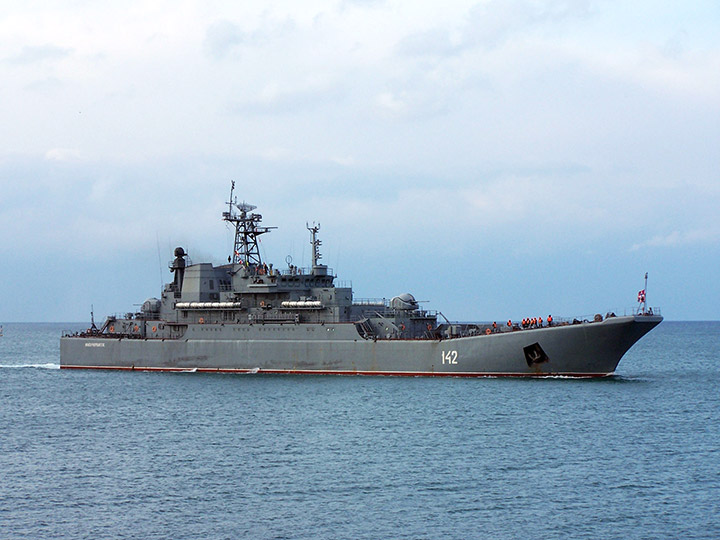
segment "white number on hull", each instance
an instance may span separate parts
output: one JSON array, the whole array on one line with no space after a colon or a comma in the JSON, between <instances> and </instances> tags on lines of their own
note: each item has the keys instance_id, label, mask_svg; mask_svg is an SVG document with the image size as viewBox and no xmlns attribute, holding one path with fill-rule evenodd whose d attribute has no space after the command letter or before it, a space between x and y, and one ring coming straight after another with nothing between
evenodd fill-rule
<instances>
[{"instance_id":1,"label":"white number on hull","mask_svg":"<svg viewBox=\"0 0 720 540\"><path fill-rule=\"evenodd\" d=\"M442 364L457 364L458 353L455 349L450 351L442 351Z\"/></svg>"}]
</instances>

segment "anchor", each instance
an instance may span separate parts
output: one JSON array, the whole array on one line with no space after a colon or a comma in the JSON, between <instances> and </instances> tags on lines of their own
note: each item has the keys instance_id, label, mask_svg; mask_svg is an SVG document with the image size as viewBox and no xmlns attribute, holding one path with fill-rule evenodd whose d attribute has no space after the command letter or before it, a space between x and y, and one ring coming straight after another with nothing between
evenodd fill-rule
<instances>
[{"instance_id":1,"label":"anchor","mask_svg":"<svg viewBox=\"0 0 720 540\"><path fill-rule=\"evenodd\" d=\"M534 364L544 363L549 361L549 358L545 352L537 342L523 348L523 350L528 366L530 367Z\"/></svg>"}]
</instances>

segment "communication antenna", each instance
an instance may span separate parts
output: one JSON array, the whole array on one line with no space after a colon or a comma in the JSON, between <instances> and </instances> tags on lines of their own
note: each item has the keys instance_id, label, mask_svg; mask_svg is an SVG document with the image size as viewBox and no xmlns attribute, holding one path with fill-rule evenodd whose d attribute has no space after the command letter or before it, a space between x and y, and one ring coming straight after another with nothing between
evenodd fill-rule
<instances>
[{"instance_id":1,"label":"communication antenna","mask_svg":"<svg viewBox=\"0 0 720 540\"><path fill-rule=\"evenodd\" d=\"M312 237L311 244L313 249L312 254L312 267L318 266L318 261L323 257L320 253L319 248L322 243L318 238L317 240L317 234L320 229L320 222L316 225L314 221L311 228L306 221L306 227L311 233Z\"/></svg>"},{"instance_id":2,"label":"communication antenna","mask_svg":"<svg viewBox=\"0 0 720 540\"><path fill-rule=\"evenodd\" d=\"M158 259L159 268L160 286L161 291L163 287L163 269L162 264L160 247L159 238L159 234L157 230L156 231L156 239Z\"/></svg>"}]
</instances>

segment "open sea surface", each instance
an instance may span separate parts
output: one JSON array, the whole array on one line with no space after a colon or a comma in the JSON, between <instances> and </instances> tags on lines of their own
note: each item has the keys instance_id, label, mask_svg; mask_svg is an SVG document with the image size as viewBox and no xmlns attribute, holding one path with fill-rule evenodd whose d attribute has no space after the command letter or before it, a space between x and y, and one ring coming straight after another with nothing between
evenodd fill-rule
<instances>
[{"instance_id":1,"label":"open sea surface","mask_svg":"<svg viewBox=\"0 0 720 540\"><path fill-rule=\"evenodd\" d=\"M104 538L171 539L505 539L720 539L720 322L663 322L625 355L615 376L607 379L498 379L244 375L59 370L59 338L63 330L80 330L81 324L5 324L0 342L0 539Z\"/></svg>"}]
</instances>

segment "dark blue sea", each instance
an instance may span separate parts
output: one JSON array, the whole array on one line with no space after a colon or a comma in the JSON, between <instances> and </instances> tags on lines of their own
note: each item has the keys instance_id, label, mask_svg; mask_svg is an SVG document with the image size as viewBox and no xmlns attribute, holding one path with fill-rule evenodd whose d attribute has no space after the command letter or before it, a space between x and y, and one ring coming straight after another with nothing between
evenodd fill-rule
<instances>
[{"instance_id":1,"label":"dark blue sea","mask_svg":"<svg viewBox=\"0 0 720 540\"><path fill-rule=\"evenodd\" d=\"M70 324L5 324L0 351L0 539L105 538L172 539L563 539L720 539L720 322L664 322L635 346L622 361L616 376L601 380L543 379L538 380L244 375L77 371L59 370L59 338L63 330L80 329Z\"/></svg>"}]
</instances>

